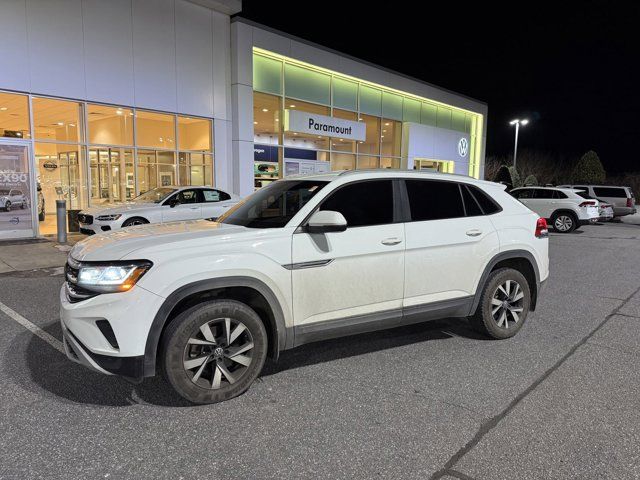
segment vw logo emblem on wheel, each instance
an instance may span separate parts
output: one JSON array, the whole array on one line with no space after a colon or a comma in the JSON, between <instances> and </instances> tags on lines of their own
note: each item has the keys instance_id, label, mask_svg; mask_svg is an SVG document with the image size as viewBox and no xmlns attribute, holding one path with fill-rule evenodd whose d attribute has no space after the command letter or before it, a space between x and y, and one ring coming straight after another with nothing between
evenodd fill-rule
<instances>
[{"instance_id":1,"label":"vw logo emblem on wheel","mask_svg":"<svg viewBox=\"0 0 640 480\"><path fill-rule=\"evenodd\" d=\"M459 140L458 145L458 152L461 157L465 157L467 155L468 151L469 143L467 139L463 137Z\"/></svg>"}]
</instances>

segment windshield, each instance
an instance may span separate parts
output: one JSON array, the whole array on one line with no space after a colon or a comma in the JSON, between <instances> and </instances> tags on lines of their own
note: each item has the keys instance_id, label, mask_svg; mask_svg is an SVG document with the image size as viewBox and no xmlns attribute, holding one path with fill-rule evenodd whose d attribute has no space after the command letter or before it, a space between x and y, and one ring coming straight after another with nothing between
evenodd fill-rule
<instances>
[{"instance_id":1,"label":"windshield","mask_svg":"<svg viewBox=\"0 0 640 480\"><path fill-rule=\"evenodd\" d=\"M131 200L132 202L139 203L160 203L170 195L177 190L173 188L163 187L159 187L148 191Z\"/></svg>"},{"instance_id":2,"label":"windshield","mask_svg":"<svg viewBox=\"0 0 640 480\"><path fill-rule=\"evenodd\" d=\"M275 182L251 195L220 217L218 221L222 223L238 225L253 228L283 228L299 210L329 182L324 181L306 180L286 180Z\"/></svg>"}]
</instances>

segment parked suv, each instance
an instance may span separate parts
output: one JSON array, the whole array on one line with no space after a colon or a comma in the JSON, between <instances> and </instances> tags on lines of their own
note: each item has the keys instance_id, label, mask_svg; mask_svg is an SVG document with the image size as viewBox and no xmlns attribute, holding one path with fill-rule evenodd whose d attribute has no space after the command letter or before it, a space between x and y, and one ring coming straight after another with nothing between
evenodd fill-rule
<instances>
[{"instance_id":1,"label":"parked suv","mask_svg":"<svg viewBox=\"0 0 640 480\"><path fill-rule=\"evenodd\" d=\"M635 198L631 187L619 186L589 185L563 185L563 187L578 189L586 191L589 196L603 201L612 205L616 217L624 216L636 213Z\"/></svg>"},{"instance_id":2,"label":"parked suv","mask_svg":"<svg viewBox=\"0 0 640 480\"><path fill-rule=\"evenodd\" d=\"M198 221L143 225L88 238L72 247L66 268L66 282L60 293L62 330L67 357L101 373L121 375L138 382L161 371L179 394L194 403L210 403L230 399L246 390L261 371L267 355L277 359L280 351L311 342L445 317L468 317L475 328L496 340L511 337L520 330L530 310L535 310L542 284L548 277L548 244L546 222L503 191L505 186L454 175L390 170L373 172L359 171L286 178L261 189L224 214L218 222Z\"/></svg>"},{"instance_id":3,"label":"parked suv","mask_svg":"<svg viewBox=\"0 0 640 480\"><path fill-rule=\"evenodd\" d=\"M542 217L549 220L554 229L560 233L569 233L583 225L596 222L600 218L599 207L599 201L594 199L584 199L574 189L568 188L530 187L511 189L512 195L533 211Z\"/></svg>"}]
</instances>

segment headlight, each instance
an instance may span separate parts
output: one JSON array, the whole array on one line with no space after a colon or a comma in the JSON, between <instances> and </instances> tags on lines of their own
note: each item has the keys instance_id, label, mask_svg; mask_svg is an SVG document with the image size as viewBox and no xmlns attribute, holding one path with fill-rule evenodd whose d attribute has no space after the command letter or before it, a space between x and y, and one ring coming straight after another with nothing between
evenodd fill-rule
<instances>
[{"instance_id":1,"label":"headlight","mask_svg":"<svg viewBox=\"0 0 640 480\"><path fill-rule=\"evenodd\" d=\"M114 214L110 215L104 215L98 216L97 215L96 220L101 221L113 221L118 219L123 215L119 214Z\"/></svg>"},{"instance_id":2,"label":"headlight","mask_svg":"<svg viewBox=\"0 0 640 480\"><path fill-rule=\"evenodd\" d=\"M129 291L137 282L151 267L153 263L146 261L135 261L131 262L115 262L111 264L81 264L77 276L77 285L88 290L101 293L111 293Z\"/></svg>"}]
</instances>

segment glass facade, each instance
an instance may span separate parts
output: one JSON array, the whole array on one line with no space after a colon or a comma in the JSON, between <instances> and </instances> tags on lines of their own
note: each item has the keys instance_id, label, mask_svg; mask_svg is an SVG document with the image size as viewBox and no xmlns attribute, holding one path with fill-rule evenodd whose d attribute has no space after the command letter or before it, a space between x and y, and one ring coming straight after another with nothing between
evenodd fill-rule
<instances>
[{"instance_id":1,"label":"glass facade","mask_svg":"<svg viewBox=\"0 0 640 480\"><path fill-rule=\"evenodd\" d=\"M32 140L37 176L45 202L45 213L51 214L40 228L41 233L54 233L55 226L48 227L49 219L54 224L55 200L65 199L69 210L77 210L92 206L126 201L156 186L169 185L214 185L213 125L211 119L163 113L112 105L103 105L52 98L18 94L0 91L0 137Z\"/></svg>"},{"instance_id":2,"label":"glass facade","mask_svg":"<svg viewBox=\"0 0 640 480\"><path fill-rule=\"evenodd\" d=\"M353 78L255 48L253 56L254 114L254 168L256 189L283 175L325 170L314 168L313 162L326 162L330 170L377 168L399 168L402 164L402 146L403 122L412 122L452 130L466 134L470 136L469 175L477 178L479 174L482 115L477 114ZM285 131L284 120L286 110L295 110L365 123L366 140L360 141L290 131ZM292 168L296 160L301 166ZM447 171L453 169L447 164Z\"/></svg>"}]
</instances>

